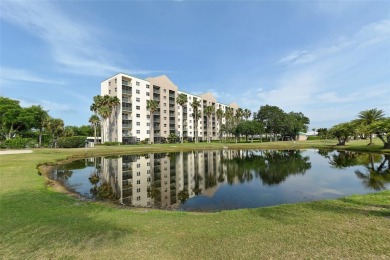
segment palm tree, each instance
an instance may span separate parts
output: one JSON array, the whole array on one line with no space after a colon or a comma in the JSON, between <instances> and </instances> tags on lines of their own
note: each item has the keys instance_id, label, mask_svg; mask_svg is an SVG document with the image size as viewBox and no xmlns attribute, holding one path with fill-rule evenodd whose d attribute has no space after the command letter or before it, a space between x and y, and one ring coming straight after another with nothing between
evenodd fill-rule
<instances>
[{"instance_id":1,"label":"palm tree","mask_svg":"<svg viewBox=\"0 0 390 260\"><path fill-rule=\"evenodd\" d=\"M218 118L219 126L219 138L221 142L222 139L222 118L224 117L224 113L222 109L220 107L218 110L217 108L216 114L217 120Z\"/></svg>"},{"instance_id":2,"label":"palm tree","mask_svg":"<svg viewBox=\"0 0 390 260\"><path fill-rule=\"evenodd\" d=\"M232 131L233 127L233 116L234 112L233 108L229 107L227 107L225 112L226 124L226 129L229 135Z\"/></svg>"},{"instance_id":3,"label":"palm tree","mask_svg":"<svg viewBox=\"0 0 390 260\"><path fill-rule=\"evenodd\" d=\"M103 128L102 135L102 142L105 142L107 138L108 133L107 130L108 126L107 121L108 123L108 118L110 117L111 113L111 109L107 106L102 106L98 109L98 113L102 119L103 123L102 128Z\"/></svg>"},{"instance_id":4,"label":"palm tree","mask_svg":"<svg viewBox=\"0 0 390 260\"><path fill-rule=\"evenodd\" d=\"M147 100L147 110L149 110L150 114L150 135L149 144L152 144L154 140L154 131L153 127L154 121L153 114L158 110L159 104L157 101L152 99L153 100Z\"/></svg>"},{"instance_id":5,"label":"palm tree","mask_svg":"<svg viewBox=\"0 0 390 260\"><path fill-rule=\"evenodd\" d=\"M199 102L195 97L194 100L191 105L191 106L193 109L194 126L195 126L194 132L195 134L195 143L199 142L198 141L198 120L201 114L201 111L199 111L199 107L201 106L200 100Z\"/></svg>"},{"instance_id":6,"label":"palm tree","mask_svg":"<svg viewBox=\"0 0 390 260\"><path fill-rule=\"evenodd\" d=\"M242 108L238 108L236 111L234 118L235 116L235 122L234 126L236 127L240 122L242 119L244 112ZM237 144L237 139L241 138L240 137L239 133L238 136L236 133L236 142Z\"/></svg>"},{"instance_id":7,"label":"palm tree","mask_svg":"<svg viewBox=\"0 0 390 260\"><path fill-rule=\"evenodd\" d=\"M99 117L95 114L96 115L91 115L91 117L89 119L89 124L90 122L94 129L94 142L96 145L97 141L97 126L99 125L100 121Z\"/></svg>"},{"instance_id":8,"label":"palm tree","mask_svg":"<svg viewBox=\"0 0 390 260\"><path fill-rule=\"evenodd\" d=\"M51 133L54 143L54 148L58 147L57 146L57 140L58 138L62 133L64 129L64 122L62 119L56 118L51 118L45 123L47 124L46 126L50 133Z\"/></svg>"},{"instance_id":9,"label":"palm tree","mask_svg":"<svg viewBox=\"0 0 390 260\"><path fill-rule=\"evenodd\" d=\"M215 111L215 107L213 105L209 105L211 106L207 106L204 110L204 114L207 116L208 120L208 128L210 128L206 131L208 132L207 135L207 142L210 143L210 134L212 134L211 127L211 117L212 115Z\"/></svg>"},{"instance_id":10,"label":"palm tree","mask_svg":"<svg viewBox=\"0 0 390 260\"><path fill-rule=\"evenodd\" d=\"M358 115L359 121L364 125L369 126L375 123L384 118L384 112L383 110L379 110L375 108L374 109L364 110L366 111L361 111ZM371 131L370 134L370 141L369 145L373 145L373 140L372 142L373 137L373 133Z\"/></svg>"},{"instance_id":11,"label":"palm tree","mask_svg":"<svg viewBox=\"0 0 390 260\"><path fill-rule=\"evenodd\" d=\"M247 120L249 119L252 113L251 112L249 109L244 109L243 113L243 117Z\"/></svg>"},{"instance_id":12,"label":"palm tree","mask_svg":"<svg viewBox=\"0 0 390 260\"><path fill-rule=\"evenodd\" d=\"M183 94L185 93L180 93L177 98L176 101L176 103L180 105L182 108L182 116L181 114L182 119L182 123L181 126L182 124L181 139L181 144L183 144L183 140L184 134L183 135L184 129L183 121L184 121L183 115L184 113L183 114L184 107L183 109L184 104L186 104L188 100L187 99L187 95Z\"/></svg>"}]
</instances>

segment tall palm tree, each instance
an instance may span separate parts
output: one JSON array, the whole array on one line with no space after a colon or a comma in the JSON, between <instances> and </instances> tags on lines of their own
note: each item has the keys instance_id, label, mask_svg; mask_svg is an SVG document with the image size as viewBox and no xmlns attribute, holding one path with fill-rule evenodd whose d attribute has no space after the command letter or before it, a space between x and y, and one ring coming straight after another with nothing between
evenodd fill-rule
<instances>
[{"instance_id":1,"label":"tall palm tree","mask_svg":"<svg viewBox=\"0 0 390 260\"><path fill-rule=\"evenodd\" d=\"M153 114L158 110L159 104L156 100L150 99L152 100L147 100L147 110L149 110L150 114L150 135L149 144L152 144L154 141L154 121Z\"/></svg>"},{"instance_id":2,"label":"tall palm tree","mask_svg":"<svg viewBox=\"0 0 390 260\"><path fill-rule=\"evenodd\" d=\"M181 114L182 119L181 126L182 124L181 139L181 144L183 144L183 140L184 134L183 135L184 129L183 120L184 122L183 113L184 115L183 111L184 107L183 109L184 104L186 104L188 100L186 95L184 93L180 93L177 98L176 101L176 103L180 105L182 108L182 116Z\"/></svg>"},{"instance_id":3,"label":"tall palm tree","mask_svg":"<svg viewBox=\"0 0 390 260\"><path fill-rule=\"evenodd\" d=\"M234 125L235 127L241 122L244 112L242 108L238 108L236 111L234 118L235 120L233 121L235 121ZM239 133L238 136L236 133L236 144L237 142L240 137Z\"/></svg>"},{"instance_id":4,"label":"tall palm tree","mask_svg":"<svg viewBox=\"0 0 390 260\"><path fill-rule=\"evenodd\" d=\"M207 142L210 143L210 134L212 134L211 127L211 119L212 115L215 111L215 107L212 105L208 106L204 109L204 114L207 116L208 120L208 127L209 125L207 132L208 132L207 135Z\"/></svg>"},{"instance_id":5,"label":"tall palm tree","mask_svg":"<svg viewBox=\"0 0 390 260\"><path fill-rule=\"evenodd\" d=\"M225 112L226 124L226 129L229 135L232 132L233 128L233 118L234 112L233 108L229 107L227 107Z\"/></svg>"},{"instance_id":6,"label":"tall palm tree","mask_svg":"<svg viewBox=\"0 0 390 260\"><path fill-rule=\"evenodd\" d=\"M45 123L47 124L46 126L50 133L51 133L54 143L54 148L58 147L57 146L57 140L58 138L62 133L64 129L64 122L62 119L56 118L49 118L47 122Z\"/></svg>"},{"instance_id":7,"label":"tall palm tree","mask_svg":"<svg viewBox=\"0 0 390 260\"><path fill-rule=\"evenodd\" d=\"M102 134L102 142L105 142L108 137L108 120L111 114L111 109L107 106L102 106L98 109L98 113L102 119L103 124L102 129L103 127Z\"/></svg>"},{"instance_id":8,"label":"tall palm tree","mask_svg":"<svg viewBox=\"0 0 390 260\"><path fill-rule=\"evenodd\" d=\"M366 111L361 111L358 115L359 121L364 125L369 126L375 123L384 118L384 112L383 110L379 110L375 108L374 109L364 110ZM370 134L370 141L369 145L373 145L373 140L372 142L373 137L373 133L371 131Z\"/></svg>"},{"instance_id":9,"label":"tall palm tree","mask_svg":"<svg viewBox=\"0 0 390 260\"><path fill-rule=\"evenodd\" d=\"M194 132L195 134L195 143L199 142L198 141L198 120L201 114L201 111L199 111L199 107L201 106L200 100L199 102L195 97L194 100L191 105L191 106L193 109L194 126L195 126Z\"/></svg>"},{"instance_id":10,"label":"tall palm tree","mask_svg":"<svg viewBox=\"0 0 390 260\"><path fill-rule=\"evenodd\" d=\"M222 139L222 118L224 117L224 113L222 109L220 108L218 108L216 112L216 116L218 120L219 124L219 138L221 142Z\"/></svg>"},{"instance_id":11,"label":"tall palm tree","mask_svg":"<svg viewBox=\"0 0 390 260\"><path fill-rule=\"evenodd\" d=\"M245 120L248 120L250 117L252 113L251 112L249 109L244 109L243 114L243 118L244 116Z\"/></svg>"},{"instance_id":12,"label":"tall palm tree","mask_svg":"<svg viewBox=\"0 0 390 260\"><path fill-rule=\"evenodd\" d=\"M96 145L97 141L97 126L99 125L100 121L99 117L95 114L96 115L91 115L91 117L89 119L89 124L90 122L94 129L94 142Z\"/></svg>"}]
</instances>

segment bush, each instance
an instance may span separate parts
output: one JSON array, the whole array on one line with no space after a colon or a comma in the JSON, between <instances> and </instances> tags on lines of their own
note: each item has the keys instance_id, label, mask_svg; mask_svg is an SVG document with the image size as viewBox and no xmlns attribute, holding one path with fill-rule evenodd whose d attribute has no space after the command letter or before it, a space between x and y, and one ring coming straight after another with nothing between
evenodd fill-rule
<instances>
[{"instance_id":1,"label":"bush","mask_svg":"<svg viewBox=\"0 0 390 260\"><path fill-rule=\"evenodd\" d=\"M33 148L37 146L37 144L36 140L29 138L22 138L16 137L18 138L8 139L1 143L0 148L5 149L18 149L29 148Z\"/></svg>"},{"instance_id":2,"label":"bush","mask_svg":"<svg viewBox=\"0 0 390 260\"><path fill-rule=\"evenodd\" d=\"M104 145L107 146L117 146L121 145L121 142L104 142Z\"/></svg>"},{"instance_id":3,"label":"bush","mask_svg":"<svg viewBox=\"0 0 390 260\"><path fill-rule=\"evenodd\" d=\"M77 148L84 147L86 142L86 136L74 136L70 137L64 137L58 138L57 143L58 147L63 148Z\"/></svg>"}]
</instances>

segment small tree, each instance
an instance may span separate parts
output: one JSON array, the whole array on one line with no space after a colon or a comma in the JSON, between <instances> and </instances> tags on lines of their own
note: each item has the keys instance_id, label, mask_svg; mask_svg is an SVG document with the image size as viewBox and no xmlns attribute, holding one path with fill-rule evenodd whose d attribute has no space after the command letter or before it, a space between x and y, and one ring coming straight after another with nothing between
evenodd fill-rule
<instances>
[{"instance_id":1,"label":"small tree","mask_svg":"<svg viewBox=\"0 0 390 260\"><path fill-rule=\"evenodd\" d=\"M369 127L373 125L380 120L384 118L384 112L383 110L379 110L375 108L374 109L364 110L366 111L361 111L358 115L359 120L362 124L367 126ZM370 136L370 143L367 145L373 145L373 133L371 130L369 134Z\"/></svg>"},{"instance_id":2,"label":"small tree","mask_svg":"<svg viewBox=\"0 0 390 260\"><path fill-rule=\"evenodd\" d=\"M351 135L352 136L353 135L355 130L353 124L350 122L345 122L347 123L343 123L333 126L329 131L330 135L331 135L337 138L338 140L338 144L336 145L345 145L346 141L348 141Z\"/></svg>"}]
</instances>

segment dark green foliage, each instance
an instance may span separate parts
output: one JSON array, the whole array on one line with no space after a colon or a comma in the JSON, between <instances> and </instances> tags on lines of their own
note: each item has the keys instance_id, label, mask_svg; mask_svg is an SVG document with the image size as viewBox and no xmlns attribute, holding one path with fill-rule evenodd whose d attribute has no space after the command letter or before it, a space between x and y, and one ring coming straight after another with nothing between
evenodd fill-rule
<instances>
[{"instance_id":1,"label":"dark green foliage","mask_svg":"<svg viewBox=\"0 0 390 260\"><path fill-rule=\"evenodd\" d=\"M63 148L77 148L84 147L85 145L86 140L86 136L74 136L70 137L64 137L58 138L58 147Z\"/></svg>"},{"instance_id":2,"label":"dark green foliage","mask_svg":"<svg viewBox=\"0 0 390 260\"><path fill-rule=\"evenodd\" d=\"M36 140L29 138L20 138L16 137L18 138L10 139L6 140L1 143L0 148L5 149L17 149L30 148L34 148L37 144Z\"/></svg>"},{"instance_id":3,"label":"dark green foliage","mask_svg":"<svg viewBox=\"0 0 390 260\"><path fill-rule=\"evenodd\" d=\"M121 142L104 142L104 145L107 146L117 146L121 145Z\"/></svg>"}]
</instances>

